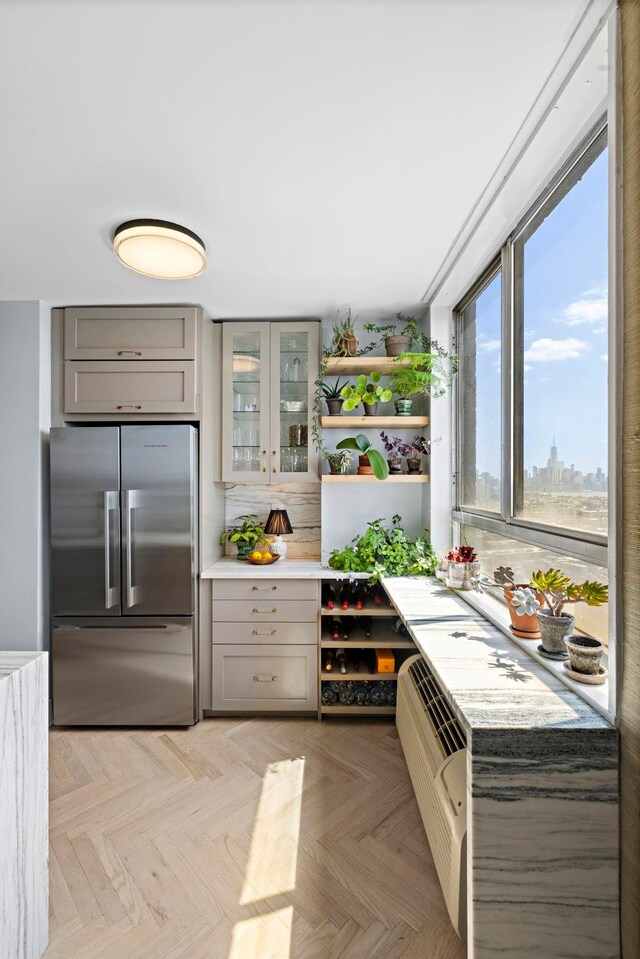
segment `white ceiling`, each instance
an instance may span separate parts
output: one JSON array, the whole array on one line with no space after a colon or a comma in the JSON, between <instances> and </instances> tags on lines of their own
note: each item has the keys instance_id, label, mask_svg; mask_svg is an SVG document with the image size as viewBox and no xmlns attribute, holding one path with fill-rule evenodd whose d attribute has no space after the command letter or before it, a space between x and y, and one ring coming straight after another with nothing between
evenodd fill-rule
<instances>
[{"instance_id":1,"label":"white ceiling","mask_svg":"<svg viewBox=\"0 0 640 959\"><path fill-rule=\"evenodd\" d=\"M566 44L588 0L382 0L271 2L22 2L0 2L0 299L44 299L52 304L185 301L202 303L213 316L263 316L328 313L349 303L356 309L385 309L418 303L460 226L492 174ZM110 236L118 222L143 215L181 222L205 238L210 265L203 277L180 283L147 279L124 269L111 253Z\"/></svg>"}]
</instances>

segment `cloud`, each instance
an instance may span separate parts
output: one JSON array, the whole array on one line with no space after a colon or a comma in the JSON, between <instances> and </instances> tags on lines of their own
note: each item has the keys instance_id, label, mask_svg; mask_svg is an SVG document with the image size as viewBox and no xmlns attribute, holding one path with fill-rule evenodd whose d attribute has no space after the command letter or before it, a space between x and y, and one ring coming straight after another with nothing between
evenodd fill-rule
<instances>
[{"instance_id":1,"label":"cloud","mask_svg":"<svg viewBox=\"0 0 640 959\"><path fill-rule=\"evenodd\" d=\"M523 369L525 373L530 371L534 368L532 366L525 364L524 363Z\"/></svg>"},{"instance_id":2,"label":"cloud","mask_svg":"<svg viewBox=\"0 0 640 959\"><path fill-rule=\"evenodd\" d=\"M601 323L608 318L608 298L607 291L595 289L584 292L581 298L569 304L563 312L562 321L571 326L595 323Z\"/></svg>"},{"instance_id":3,"label":"cloud","mask_svg":"<svg viewBox=\"0 0 640 959\"><path fill-rule=\"evenodd\" d=\"M493 339L479 344L481 349L487 352L494 352L500 350L502 345L501 340L497 339Z\"/></svg>"},{"instance_id":4,"label":"cloud","mask_svg":"<svg viewBox=\"0 0 640 959\"><path fill-rule=\"evenodd\" d=\"M576 338L559 339L541 338L531 343L530 347L524 352L524 361L533 362L560 361L579 358L590 348L588 344Z\"/></svg>"},{"instance_id":5,"label":"cloud","mask_svg":"<svg viewBox=\"0 0 640 959\"><path fill-rule=\"evenodd\" d=\"M604 362L608 362L608 353L604 353L606 354L602 354L601 358Z\"/></svg>"}]
</instances>

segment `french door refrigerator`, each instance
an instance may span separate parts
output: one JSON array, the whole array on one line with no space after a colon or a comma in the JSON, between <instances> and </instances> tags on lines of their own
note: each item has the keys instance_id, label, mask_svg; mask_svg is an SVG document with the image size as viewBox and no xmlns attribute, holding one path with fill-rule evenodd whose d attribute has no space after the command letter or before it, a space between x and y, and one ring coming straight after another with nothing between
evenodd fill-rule
<instances>
[{"instance_id":1,"label":"french door refrigerator","mask_svg":"<svg viewBox=\"0 0 640 959\"><path fill-rule=\"evenodd\" d=\"M196 721L196 648L197 435L193 426L179 425L73 426L51 429L52 670L53 714L55 725L190 725Z\"/></svg>"}]
</instances>

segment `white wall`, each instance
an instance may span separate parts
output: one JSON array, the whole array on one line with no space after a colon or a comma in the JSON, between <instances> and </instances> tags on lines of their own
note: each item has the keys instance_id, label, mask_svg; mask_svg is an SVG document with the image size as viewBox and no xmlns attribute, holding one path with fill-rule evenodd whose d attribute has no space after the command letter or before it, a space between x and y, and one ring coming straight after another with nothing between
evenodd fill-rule
<instances>
[{"instance_id":1,"label":"white wall","mask_svg":"<svg viewBox=\"0 0 640 959\"><path fill-rule=\"evenodd\" d=\"M0 650L35 650L48 648L49 590L48 553L48 437L50 425L50 308L40 301L0 301L0 435L2 452L0 462Z\"/></svg>"}]
</instances>

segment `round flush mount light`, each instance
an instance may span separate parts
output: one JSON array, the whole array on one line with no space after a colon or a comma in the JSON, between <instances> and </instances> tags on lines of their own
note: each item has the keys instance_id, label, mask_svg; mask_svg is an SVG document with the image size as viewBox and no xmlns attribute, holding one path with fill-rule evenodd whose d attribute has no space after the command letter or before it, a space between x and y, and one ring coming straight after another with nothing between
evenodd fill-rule
<instances>
[{"instance_id":1,"label":"round flush mount light","mask_svg":"<svg viewBox=\"0 0 640 959\"><path fill-rule=\"evenodd\" d=\"M183 226L168 221L152 219L135 219L121 224L116 228L113 239L114 251L122 263L131 270L149 277L174 280L192 278L202 273L207 265L205 244L198 235Z\"/></svg>"}]
</instances>

